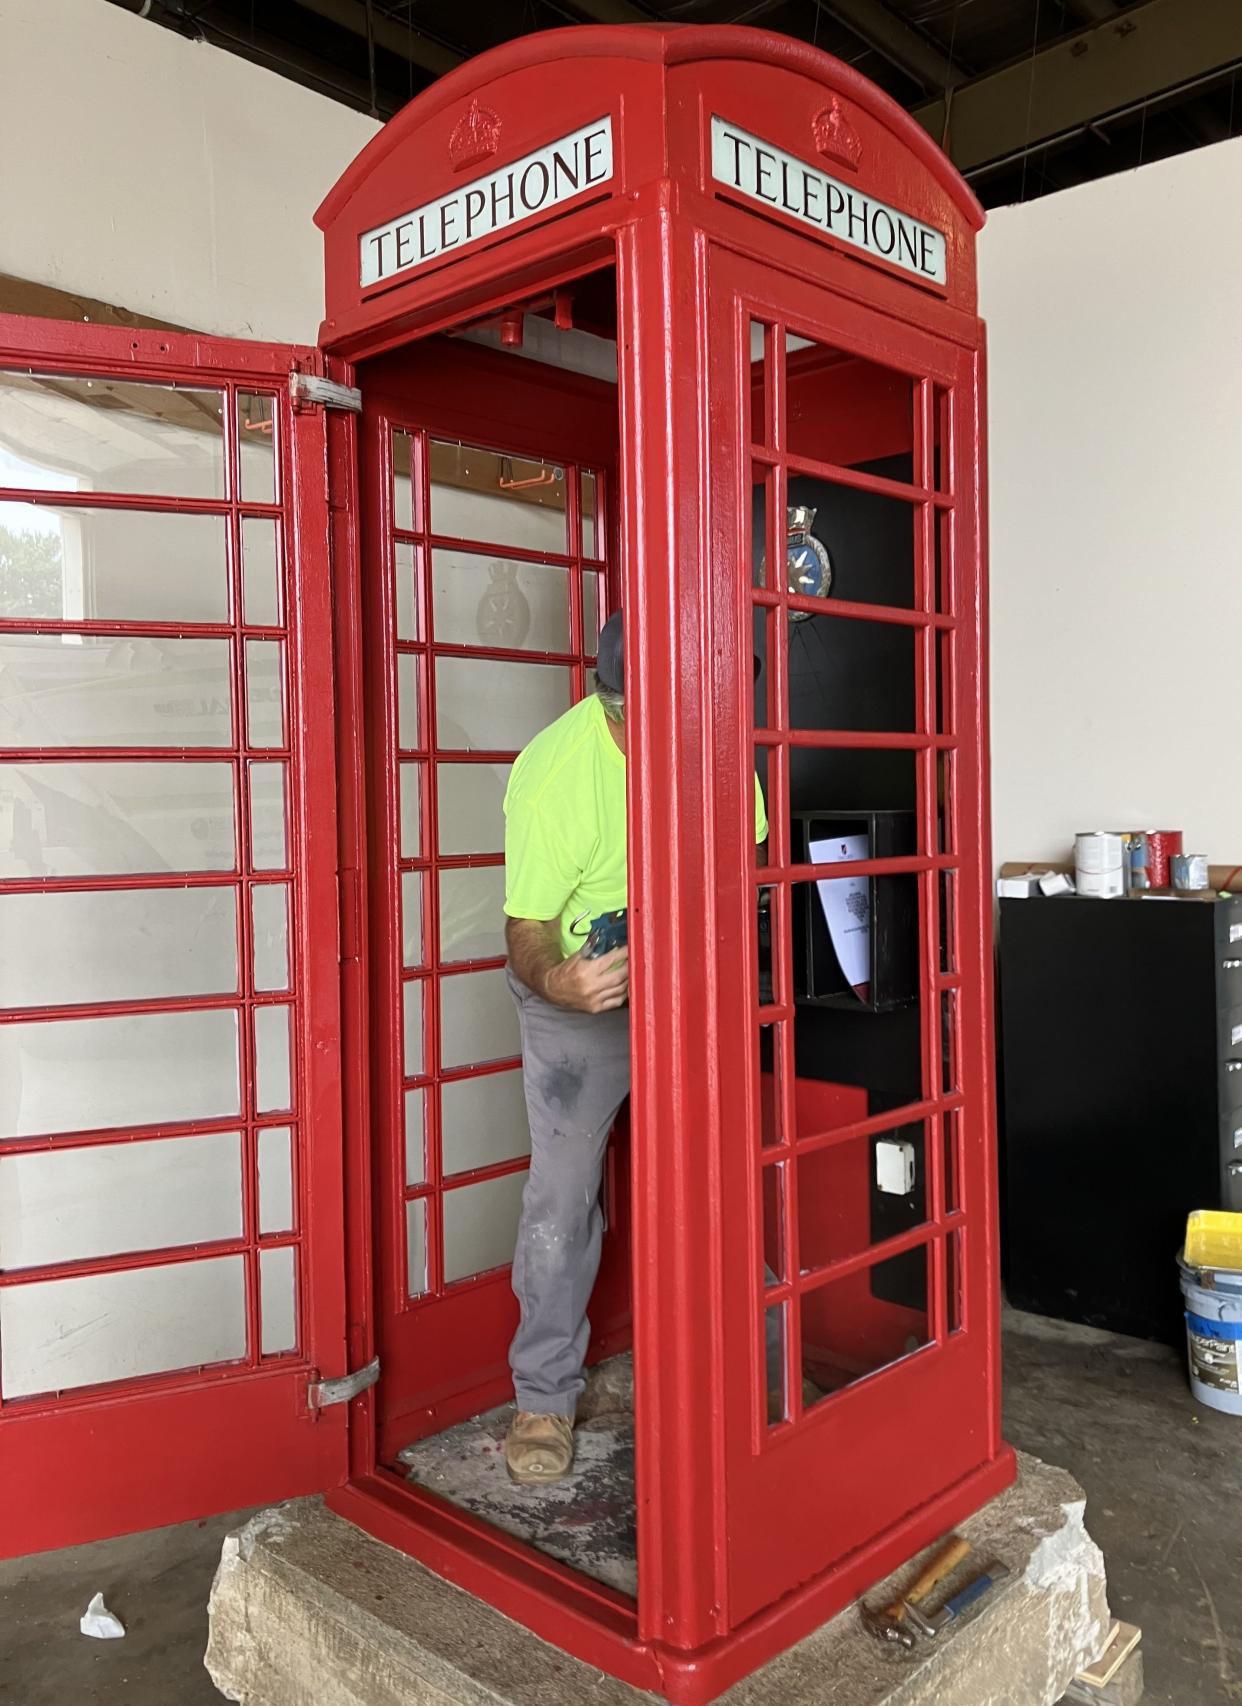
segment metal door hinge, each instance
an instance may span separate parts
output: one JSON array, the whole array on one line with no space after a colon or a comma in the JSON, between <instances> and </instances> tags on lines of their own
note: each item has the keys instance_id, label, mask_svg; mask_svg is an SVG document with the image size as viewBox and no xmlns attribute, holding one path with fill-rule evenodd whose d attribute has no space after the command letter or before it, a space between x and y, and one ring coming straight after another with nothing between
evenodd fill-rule
<instances>
[{"instance_id":1,"label":"metal door hinge","mask_svg":"<svg viewBox=\"0 0 1242 1706\"><path fill-rule=\"evenodd\" d=\"M380 1362L378 1356L362 1368L348 1375L312 1383L308 1386L307 1397L308 1406L312 1411L350 1401L377 1384L380 1374Z\"/></svg>"},{"instance_id":2,"label":"metal door hinge","mask_svg":"<svg viewBox=\"0 0 1242 1706\"><path fill-rule=\"evenodd\" d=\"M359 388L344 385L320 376L295 371L290 373L290 393L295 408L317 405L360 413L362 408L361 392Z\"/></svg>"}]
</instances>

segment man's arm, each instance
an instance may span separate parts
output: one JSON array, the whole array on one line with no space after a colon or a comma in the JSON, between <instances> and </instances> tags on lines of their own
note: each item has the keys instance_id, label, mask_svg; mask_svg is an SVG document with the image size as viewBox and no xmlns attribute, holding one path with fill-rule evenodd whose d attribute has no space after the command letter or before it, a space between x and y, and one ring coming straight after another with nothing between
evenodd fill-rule
<instances>
[{"instance_id":1,"label":"man's arm","mask_svg":"<svg viewBox=\"0 0 1242 1706\"><path fill-rule=\"evenodd\" d=\"M508 918L505 933L510 966L516 977L550 1003L575 1011L596 1014L620 1008L628 1000L628 956L622 951L595 959L584 959L581 950L567 959L562 954L558 922Z\"/></svg>"}]
</instances>

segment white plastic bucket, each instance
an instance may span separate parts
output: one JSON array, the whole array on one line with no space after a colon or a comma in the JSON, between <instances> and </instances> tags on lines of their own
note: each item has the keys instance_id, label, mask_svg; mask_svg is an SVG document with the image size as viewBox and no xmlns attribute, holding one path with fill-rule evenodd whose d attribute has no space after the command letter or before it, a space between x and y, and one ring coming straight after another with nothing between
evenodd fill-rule
<instances>
[{"instance_id":1,"label":"white plastic bucket","mask_svg":"<svg viewBox=\"0 0 1242 1706\"><path fill-rule=\"evenodd\" d=\"M1208 1407L1242 1416L1242 1269L1193 1269L1178 1255L1186 1320L1190 1383L1196 1399Z\"/></svg>"}]
</instances>

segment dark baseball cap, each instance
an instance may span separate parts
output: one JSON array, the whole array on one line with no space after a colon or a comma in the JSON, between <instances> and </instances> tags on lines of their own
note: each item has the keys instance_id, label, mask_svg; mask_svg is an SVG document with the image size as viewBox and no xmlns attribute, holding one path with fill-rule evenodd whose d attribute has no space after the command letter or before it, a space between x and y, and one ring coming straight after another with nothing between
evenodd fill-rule
<instances>
[{"instance_id":1,"label":"dark baseball cap","mask_svg":"<svg viewBox=\"0 0 1242 1706\"><path fill-rule=\"evenodd\" d=\"M624 694L624 636L622 611L618 610L608 617L600 632L597 649L596 670L597 679L605 689L618 694ZM760 672L760 659L756 653L754 657L754 673L756 680Z\"/></svg>"}]
</instances>

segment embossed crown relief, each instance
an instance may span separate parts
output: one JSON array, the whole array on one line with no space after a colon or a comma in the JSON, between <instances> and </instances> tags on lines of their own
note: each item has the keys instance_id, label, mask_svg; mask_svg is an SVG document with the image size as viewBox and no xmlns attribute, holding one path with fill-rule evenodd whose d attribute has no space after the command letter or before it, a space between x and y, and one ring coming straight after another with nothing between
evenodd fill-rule
<instances>
[{"instance_id":1,"label":"embossed crown relief","mask_svg":"<svg viewBox=\"0 0 1242 1706\"><path fill-rule=\"evenodd\" d=\"M497 114L473 100L468 110L456 124L450 136L449 147L450 162L455 172L477 165L497 153L503 124Z\"/></svg>"},{"instance_id":2,"label":"embossed crown relief","mask_svg":"<svg viewBox=\"0 0 1242 1706\"><path fill-rule=\"evenodd\" d=\"M820 155L853 169L859 167L862 151L861 139L839 97L833 96L829 104L817 113L811 123L816 148Z\"/></svg>"}]
</instances>

